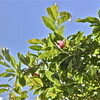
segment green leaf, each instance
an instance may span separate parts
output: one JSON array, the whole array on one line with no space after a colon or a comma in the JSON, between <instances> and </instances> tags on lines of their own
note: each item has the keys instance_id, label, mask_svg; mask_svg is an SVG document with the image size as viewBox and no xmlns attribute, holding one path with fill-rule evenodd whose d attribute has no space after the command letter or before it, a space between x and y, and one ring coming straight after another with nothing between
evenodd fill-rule
<instances>
[{"instance_id":1,"label":"green leaf","mask_svg":"<svg viewBox=\"0 0 100 100\"><path fill-rule=\"evenodd\" d=\"M42 50L42 46L36 45L31 45L33 46L28 47L33 50L40 51Z\"/></svg>"},{"instance_id":2,"label":"green leaf","mask_svg":"<svg viewBox=\"0 0 100 100\"><path fill-rule=\"evenodd\" d=\"M0 56L0 60L3 60L3 56L1 54Z\"/></svg>"},{"instance_id":3,"label":"green leaf","mask_svg":"<svg viewBox=\"0 0 100 100\"><path fill-rule=\"evenodd\" d=\"M22 75L23 76L19 76L19 82L21 86L25 86L26 85L26 81L24 76Z\"/></svg>"},{"instance_id":4,"label":"green leaf","mask_svg":"<svg viewBox=\"0 0 100 100\"><path fill-rule=\"evenodd\" d=\"M14 91L19 94L21 93L21 87L19 86L15 86L15 88L13 88Z\"/></svg>"},{"instance_id":5,"label":"green leaf","mask_svg":"<svg viewBox=\"0 0 100 100\"><path fill-rule=\"evenodd\" d=\"M96 50L95 48L94 55L100 54L100 48L99 46Z\"/></svg>"},{"instance_id":6,"label":"green leaf","mask_svg":"<svg viewBox=\"0 0 100 100\"><path fill-rule=\"evenodd\" d=\"M20 95L21 95L21 100L24 100L28 97L27 94L28 91L22 91Z\"/></svg>"},{"instance_id":7,"label":"green leaf","mask_svg":"<svg viewBox=\"0 0 100 100\"><path fill-rule=\"evenodd\" d=\"M10 87L10 85L6 84L0 84L0 87Z\"/></svg>"},{"instance_id":8,"label":"green leaf","mask_svg":"<svg viewBox=\"0 0 100 100\"><path fill-rule=\"evenodd\" d=\"M60 84L60 82L55 78L53 73L50 71L46 71L45 74L48 79L52 82L59 86Z\"/></svg>"},{"instance_id":9,"label":"green leaf","mask_svg":"<svg viewBox=\"0 0 100 100\"><path fill-rule=\"evenodd\" d=\"M9 100L14 100L15 99L16 100L20 100L18 96L16 96L15 92L10 92L9 95Z\"/></svg>"},{"instance_id":10,"label":"green leaf","mask_svg":"<svg viewBox=\"0 0 100 100\"><path fill-rule=\"evenodd\" d=\"M14 76L14 74L3 72L5 73L1 73L0 76L1 77L9 77Z\"/></svg>"},{"instance_id":11,"label":"green leaf","mask_svg":"<svg viewBox=\"0 0 100 100\"><path fill-rule=\"evenodd\" d=\"M55 93L56 92L54 87L52 87L48 89L46 96L48 98L54 99L58 95ZM55 92L54 92L55 91Z\"/></svg>"},{"instance_id":12,"label":"green leaf","mask_svg":"<svg viewBox=\"0 0 100 100\"><path fill-rule=\"evenodd\" d=\"M61 16L58 20L58 25L60 25L66 21L70 19L71 19L71 14L65 11L64 12L60 12L60 16Z\"/></svg>"},{"instance_id":13,"label":"green leaf","mask_svg":"<svg viewBox=\"0 0 100 100\"><path fill-rule=\"evenodd\" d=\"M30 68L29 68L26 74L29 73L30 74L31 72L31 74L35 73L38 68L38 66L34 66Z\"/></svg>"},{"instance_id":14,"label":"green leaf","mask_svg":"<svg viewBox=\"0 0 100 100\"><path fill-rule=\"evenodd\" d=\"M69 73L70 71L71 73L72 69L73 64L71 59L69 63L67 70L68 68Z\"/></svg>"},{"instance_id":15,"label":"green leaf","mask_svg":"<svg viewBox=\"0 0 100 100\"><path fill-rule=\"evenodd\" d=\"M6 67L10 67L6 62L2 61L0 61L0 64L6 66Z\"/></svg>"},{"instance_id":16,"label":"green leaf","mask_svg":"<svg viewBox=\"0 0 100 100\"><path fill-rule=\"evenodd\" d=\"M94 34L100 32L100 26L94 26L93 31Z\"/></svg>"},{"instance_id":17,"label":"green leaf","mask_svg":"<svg viewBox=\"0 0 100 100\"><path fill-rule=\"evenodd\" d=\"M75 90L74 89L73 87L69 87L68 89L67 87L67 90L69 94L73 94Z\"/></svg>"},{"instance_id":18,"label":"green leaf","mask_svg":"<svg viewBox=\"0 0 100 100\"><path fill-rule=\"evenodd\" d=\"M80 18L75 21L79 22L83 22L84 24L84 22L95 23L100 23L100 21L95 17L88 17L84 19L80 19Z\"/></svg>"},{"instance_id":19,"label":"green leaf","mask_svg":"<svg viewBox=\"0 0 100 100\"><path fill-rule=\"evenodd\" d=\"M9 50L5 48L3 48L2 51L3 55L4 55L6 60L11 63L14 68L18 67L17 66L16 62L14 58L14 57L9 54ZM8 64L4 63L6 64L2 63L6 66Z\"/></svg>"},{"instance_id":20,"label":"green leaf","mask_svg":"<svg viewBox=\"0 0 100 100\"><path fill-rule=\"evenodd\" d=\"M76 35L77 35L76 39L75 40L76 45L77 44L82 40L84 36L83 37L84 32L78 31Z\"/></svg>"},{"instance_id":21,"label":"green leaf","mask_svg":"<svg viewBox=\"0 0 100 100\"><path fill-rule=\"evenodd\" d=\"M43 21L47 27L53 31L54 31L56 27L53 21L53 20L48 17L42 16Z\"/></svg>"},{"instance_id":22,"label":"green leaf","mask_svg":"<svg viewBox=\"0 0 100 100\"><path fill-rule=\"evenodd\" d=\"M15 58L12 56L10 56L10 60L12 61L10 61L13 67L16 68L17 68L17 64Z\"/></svg>"},{"instance_id":23,"label":"green leaf","mask_svg":"<svg viewBox=\"0 0 100 100\"><path fill-rule=\"evenodd\" d=\"M33 78L29 81L28 85L33 87L33 89L40 89L38 88L43 87L43 83L41 79L39 78Z\"/></svg>"},{"instance_id":24,"label":"green leaf","mask_svg":"<svg viewBox=\"0 0 100 100\"><path fill-rule=\"evenodd\" d=\"M43 83L41 79L39 78L33 78L33 81L37 83L39 86L43 87Z\"/></svg>"},{"instance_id":25,"label":"green leaf","mask_svg":"<svg viewBox=\"0 0 100 100\"><path fill-rule=\"evenodd\" d=\"M54 38L52 34L53 33L49 34L49 35L48 39L47 37L48 47L53 47L54 45L54 41L53 43Z\"/></svg>"},{"instance_id":26,"label":"green leaf","mask_svg":"<svg viewBox=\"0 0 100 100\"><path fill-rule=\"evenodd\" d=\"M30 61L29 57L26 56L26 57L20 53L18 53L18 57L21 62L26 65L27 65L31 62Z\"/></svg>"},{"instance_id":27,"label":"green leaf","mask_svg":"<svg viewBox=\"0 0 100 100\"><path fill-rule=\"evenodd\" d=\"M40 87L38 90L37 88L34 92L34 95L37 94L41 93L42 89Z\"/></svg>"},{"instance_id":28,"label":"green leaf","mask_svg":"<svg viewBox=\"0 0 100 100\"><path fill-rule=\"evenodd\" d=\"M42 41L38 39L32 39L27 41L31 44L42 44Z\"/></svg>"},{"instance_id":29,"label":"green leaf","mask_svg":"<svg viewBox=\"0 0 100 100\"><path fill-rule=\"evenodd\" d=\"M2 53L7 61L10 62L10 57L9 50L7 48L3 48L2 51Z\"/></svg>"},{"instance_id":30,"label":"green leaf","mask_svg":"<svg viewBox=\"0 0 100 100\"><path fill-rule=\"evenodd\" d=\"M57 31L58 34L63 35L65 26L61 26Z\"/></svg>"},{"instance_id":31,"label":"green leaf","mask_svg":"<svg viewBox=\"0 0 100 100\"><path fill-rule=\"evenodd\" d=\"M38 58L41 59L45 59L49 58L49 59L55 56L59 53L57 50L49 50L51 51L46 51L40 54Z\"/></svg>"},{"instance_id":32,"label":"green leaf","mask_svg":"<svg viewBox=\"0 0 100 100\"><path fill-rule=\"evenodd\" d=\"M12 69L6 69L7 72L16 72Z\"/></svg>"},{"instance_id":33,"label":"green leaf","mask_svg":"<svg viewBox=\"0 0 100 100\"><path fill-rule=\"evenodd\" d=\"M55 21L57 19L58 15L58 6L54 5L52 5L52 6L47 8L47 11L51 18Z\"/></svg>"},{"instance_id":34,"label":"green leaf","mask_svg":"<svg viewBox=\"0 0 100 100\"><path fill-rule=\"evenodd\" d=\"M60 34L54 33L56 40L57 43L57 40L63 40L64 39Z\"/></svg>"},{"instance_id":35,"label":"green leaf","mask_svg":"<svg viewBox=\"0 0 100 100\"><path fill-rule=\"evenodd\" d=\"M85 32L78 31L75 35L71 35L67 38L70 38L72 42L73 40L74 44L78 44L80 42L82 42L80 41L84 38L83 33Z\"/></svg>"},{"instance_id":36,"label":"green leaf","mask_svg":"<svg viewBox=\"0 0 100 100\"><path fill-rule=\"evenodd\" d=\"M9 90L6 89L0 89L0 94Z\"/></svg>"},{"instance_id":37,"label":"green leaf","mask_svg":"<svg viewBox=\"0 0 100 100\"><path fill-rule=\"evenodd\" d=\"M49 42L48 39L50 40L50 44L48 43L49 48L51 46L52 48L55 41L56 41L55 38L56 38L54 34L52 33L50 33L47 39L47 42Z\"/></svg>"}]
</instances>

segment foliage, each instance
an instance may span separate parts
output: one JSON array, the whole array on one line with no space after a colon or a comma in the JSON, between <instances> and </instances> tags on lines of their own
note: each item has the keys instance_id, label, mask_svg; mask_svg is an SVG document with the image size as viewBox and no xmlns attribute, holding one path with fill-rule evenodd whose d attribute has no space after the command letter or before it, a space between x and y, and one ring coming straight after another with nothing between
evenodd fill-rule
<instances>
[{"instance_id":1,"label":"foliage","mask_svg":"<svg viewBox=\"0 0 100 100\"><path fill-rule=\"evenodd\" d=\"M15 80L13 86L11 86L8 84L0 84L1 90L0 88L0 93L7 91L9 91L9 100L24 100L28 97L27 94L28 91L23 91L22 88L26 86L30 86L30 91L35 90L34 94L38 94L38 100L100 100L100 47L100 11L98 12L99 16L98 18L94 17L88 17L84 19L78 19L75 21L84 23L86 22L90 23L90 27L92 27L92 33L86 36L85 37L84 32L79 31L75 34L65 37L63 35L64 31L64 27L63 23L70 20L72 16L71 15L71 14L65 11L59 12L58 7L57 5L51 5L53 6L47 8L48 17L46 16L42 16L43 21L47 28L48 28L53 32L49 34L47 38L39 39L32 39L28 41L31 45L32 44L29 48L38 52L35 54L29 52L25 55L18 53L18 57L19 61L16 61L14 57L10 55L9 50L5 48L2 49L0 57L0 64L6 67L7 68L4 73L0 73L0 77L9 78L9 82L12 78L13 79ZM28 67L25 68L21 67L24 65ZM9 86L10 90L6 88L4 88Z\"/></svg>"}]
</instances>

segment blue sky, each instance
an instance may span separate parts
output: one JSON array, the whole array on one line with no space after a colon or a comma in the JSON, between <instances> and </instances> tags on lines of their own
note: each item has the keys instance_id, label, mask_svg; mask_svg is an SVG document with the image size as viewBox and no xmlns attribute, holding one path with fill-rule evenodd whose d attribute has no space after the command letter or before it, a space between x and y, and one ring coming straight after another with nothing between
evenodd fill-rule
<instances>
[{"instance_id":1,"label":"blue sky","mask_svg":"<svg viewBox=\"0 0 100 100\"><path fill-rule=\"evenodd\" d=\"M100 8L100 0L0 0L0 46L3 46L9 48L12 54L12 55L16 56L17 52L20 52L24 54L31 49L28 49L29 44L26 41L33 38L43 38L47 36L50 31L50 30L45 27L42 21L41 16L43 16L47 15L46 10L46 8L55 3L56 1L60 7L60 11L67 11L72 14L72 21L70 22L66 22L65 24L66 28L65 32L65 36L76 33L78 31L84 31L86 35L90 33L91 33L91 28L88 28L89 24L85 23L85 24L80 23L76 23L75 20L78 18L84 18L88 16L92 16L97 17L97 13ZM27 100L33 100L32 97Z\"/></svg>"}]
</instances>

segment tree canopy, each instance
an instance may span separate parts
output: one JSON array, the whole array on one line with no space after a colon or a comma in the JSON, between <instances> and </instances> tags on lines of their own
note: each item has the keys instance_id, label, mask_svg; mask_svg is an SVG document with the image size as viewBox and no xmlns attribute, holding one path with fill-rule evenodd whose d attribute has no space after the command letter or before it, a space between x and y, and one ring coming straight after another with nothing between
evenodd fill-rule
<instances>
[{"instance_id":1,"label":"tree canopy","mask_svg":"<svg viewBox=\"0 0 100 100\"><path fill-rule=\"evenodd\" d=\"M64 31L65 27L62 23L67 22L72 19L70 18L72 17L70 13L66 11L59 11L59 7L57 5L53 5L47 8L47 10L48 16L42 16L42 20L43 20L45 26L51 30L51 34L50 32L47 37L42 39L32 39L27 41L32 45L29 48L33 50L37 51L37 53L33 53L29 52L25 55L18 53L18 57L19 61L15 59L16 58L12 56L7 48L2 48L0 55L0 64L6 67L6 68L5 72L1 73L0 72L0 77L7 78L9 82L10 80L14 80L14 84L0 84L0 93L2 93L8 91L9 93L9 100L24 100L28 97L27 93L34 90L34 94L38 94L37 100L100 100L100 9L98 12L98 18L94 17L89 17L82 19L77 19L76 22L87 23L85 22L90 23L90 27L92 27L92 33L86 36L83 31L79 31L76 33L67 37L64 36ZM22 88L26 86L30 86L29 90L25 91L24 92ZM23 66L27 66L24 69Z\"/></svg>"}]
</instances>

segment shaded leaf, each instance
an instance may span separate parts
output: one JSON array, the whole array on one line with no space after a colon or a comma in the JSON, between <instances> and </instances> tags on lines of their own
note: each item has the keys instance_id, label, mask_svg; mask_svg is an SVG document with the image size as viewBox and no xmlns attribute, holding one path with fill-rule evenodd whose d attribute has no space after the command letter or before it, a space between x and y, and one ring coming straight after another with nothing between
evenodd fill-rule
<instances>
[{"instance_id":1,"label":"shaded leaf","mask_svg":"<svg viewBox=\"0 0 100 100\"><path fill-rule=\"evenodd\" d=\"M94 34L100 32L100 26L94 26L93 31Z\"/></svg>"},{"instance_id":2,"label":"shaded leaf","mask_svg":"<svg viewBox=\"0 0 100 100\"><path fill-rule=\"evenodd\" d=\"M37 88L34 92L34 95L37 94L41 93L42 89L40 87L38 90Z\"/></svg>"},{"instance_id":3,"label":"shaded leaf","mask_svg":"<svg viewBox=\"0 0 100 100\"><path fill-rule=\"evenodd\" d=\"M84 24L84 22L95 23L100 23L100 21L95 17L88 17L84 19L80 19L80 18L75 21L79 22L83 22Z\"/></svg>"},{"instance_id":4,"label":"shaded leaf","mask_svg":"<svg viewBox=\"0 0 100 100\"><path fill-rule=\"evenodd\" d=\"M19 81L20 85L25 86L26 85L26 81L24 76L19 76Z\"/></svg>"},{"instance_id":5,"label":"shaded leaf","mask_svg":"<svg viewBox=\"0 0 100 100\"><path fill-rule=\"evenodd\" d=\"M18 57L21 62L26 65L27 65L31 62L30 61L29 57L26 56L26 57L20 53L18 53Z\"/></svg>"},{"instance_id":6,"label":"shaded leaf","mask_svg":"<svg viewBox=\"0 0 100 100\"><path fill-rule=\"evenodd\" d=\"M63 40L64 39L60 34L54 33L56 40L56 41L59 40Z\"/></svg>"},{"instance_id":7,"label":"shaded leaf","mask_svg":"<svg viewBox=\"0 0 100 100\"><path fill-rule=\"evenodd\" d=\"M67 68L70 73L72 70L72 68L73 64L71 59Z\"/></svg>"},{"instance_id":8,"label":"shaded leaf","mask_svg":"<svg viewBox=\"0 0 100 100\"><path fill-rule=\"evenodd\" d=\"M0 87L10 87L10 85L6 84L0 84Z\"/></svg>"}]
</instances>

